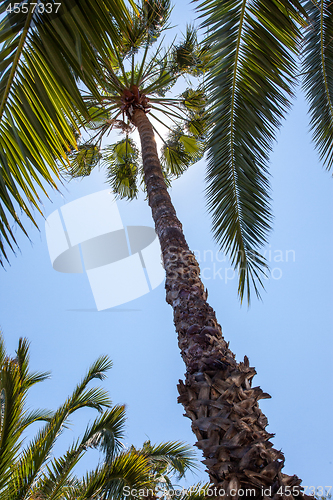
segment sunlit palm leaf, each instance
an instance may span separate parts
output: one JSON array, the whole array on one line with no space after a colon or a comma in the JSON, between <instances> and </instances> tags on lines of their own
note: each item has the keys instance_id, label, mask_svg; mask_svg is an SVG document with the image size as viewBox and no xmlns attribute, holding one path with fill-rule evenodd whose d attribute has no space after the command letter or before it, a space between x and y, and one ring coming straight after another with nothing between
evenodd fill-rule
<instances>
[{"instance_id":1,"label":"sunlit palm leaf","mask_svg":"<svg viewBox=\"0 0 333 500\"><path fill-rule=\"evenodd\" d=\"M19 459L11 465L9 476L6 482L6 489L11 500L20 500L28 495L32 488L36 487L40 478L42 467L46 465L51 451L58 436L70 416L80 408L92 408L102 411L111 404L108 394L100 388L86 388L91 380L105 378L105 373L111 366L111 361L104 356L97 359L88 371L81 383L77 385L72 394L67 400L54 414L27 447L22 452ZM61 486L74 466L77 462L88 443L93 437L95 427L91 426L84 436L83 441L76 446L72 447L60 462L54 461L48 471L48 475L44 476L44 486L50 489L52 481L52 474L58 474L58 481ZM100 420L96 420L97 433L101 432ZM63 466L66 461L66 467Z\"/></svg>"},{"instance_id":2,"label":"sunlit palm leaf","mask_svg":"<svg viewBox=\"0 0 333 500\"><path fill-rule=\"evenodd\" d=\"M133 488L149 488L151 484L151 476L148 461L142 456L134 452L122 452L116 457L111 464L108 463L92 472L87 474L82 483L74 493L73 498L80 500L92 498L96 492L102 492L101 497L104 500L108 499L119 500L129 498L123 493L124 486L128 486L130 491Z\"/></svg>"},{"instance_id":3,"label":"sunlit palm leaf","mask_svg":"<svg viewBox=\"0 0 333 500\"><path fill-rule=\"evenodd\" d=\"M11 478L16 457L22 441L22 434L26 427L37 420L43 420L47 421L53 415L48 412L37 410L29 414L25 414L25 400L27 391L33 384L45 379L48 375L45 373L40 373L34 374L30 373L28 365L29 361L28 342L24 339L20 339L16 359L11 359L6 353L2 336L0 333L0 405L1 409L0 414L0 492L6 487L8 482Z\"/></svg>"},{"instance_id":4,"label":"sunlit palm leaf","mask_svg":"<svg viewBox=\"0 0 333 500\"><path fill-rule=\"evenodd\" d=\"M311 125L313 132L313 138L321 158L328 169L332 168L333 160L333 5L331 1L327 0L318 1L316 0L306 1L305 7L308 17L308 26L305 32L303 69L304 81L303 85L310 105Z\"/></svg>"},{"instance_id":5,"label":"sunlit palm leaf","mask_svg":"<svg viewBox=\"0 0 333 500\"><path fill-rule=\"evenodd\" d=\"M202 140L205 140L207 135L208 129L208 125L207 116L203 113L199 114L193 113L188 120L186 120L185 124L186 128L190 134Z\"/></svg>"},{"instance_id":6,"label":"sunlit palm leaf","mask_svg":"<svg viewBox=\"0 0 333 500\"><path fill-rule=\"evenodd\" d=\"M86 144L78 146L78 151L74 151L69 157L71 165L68 171L69 176L73 178L82 177L88 176L96 165L97 165L101 157L100 150L98 146L90 144Z\"/></svg>"},{"instance_id":7,"label":"sunlit palm leaf","mask_svg":"<svg viewBox=\"0 0 333 500\"><path fill-rule=\"evenodd\" d=\"M199 138L190 135L186 135L181 127L177 127L172 130L162 147L161 154L161 161L163 168L167 174L170 174L178 178L188 167L202 158L204 151L204 143Z\"/></svg>"},{"instance_id":8,"label":"sunlit palm leaf","mask_svg":"<svg viewBox=\"0 0 333 500\"><path fill-rule=\"evenodd\" d=\"M0 1L0 13L5 13L0 24L1 61L0 66L0 264L7 257L4 240L12 250L16 242L11 225L13 220L24 230L17 211L21 210L35 223L32 207L40 211L39 204L40 193L46 193L46 185L56 186L59 165L68 165L67 152L76 146L75 128L81 123L81 117L87 115L86 109L75 80L79 77L96 97L96 81L101 82L102 73L98 69L96 51L106 59L112 45L111 40L116 43L120 40L120 29L125 29L130 19L123 0L86 0L76 3L66 0L59 3L51 1L53 8L50 14L38 8L34 10L28 1L29 13L5 12L11 1ZM118 21L111 23L111 15ZM103 35L107 29L108 36Z\"/></svg>"},{"instance_id":9,"label":"sunlit palm leaf","mask_svg":"<svg viewBox=\"0 0 333 500\"><path fill-rule=\"evenodd\" d=\"M139 153L134 141L126 137L126 138L104 149L103 154L103 165L106 169L107 179L114 193L121 198L135 199L138 193L137 180L137 175L140 167L139 160Z\"/></svg>"},{"instance_id":10,"label":"sunlit palm leaf","mask_svg":"<svg viewBox=\"0 0 333 500\"><path fill-rule=\"evenodd\" d=\"M171 485L169 474L176 472L181 476L188 469L194 466L193 460L194 454L190 447L178 442L170 442L152 445L148 441L137 451L133 446L126 450L120 440L124 437L125 415L125 407L121 405L112 406L108 394L99 387L90 389L88 385L92 380L105 378L107 370L113 365L107 356L102 356L92 365L83 379L75 388L72 394L54 413L37 410L26 414L25 401L27 392L31 386L47 376L42 373L31 373L29 369L29 347L26 340L20 339L16 357L12 358L7 355L2 337L0 337L0 500L46 499L51 500L78 500L99 499L126 500L128 493L124 491L124 487L144 490L147 494L152 491L162 482ZM100 412L93 422L88 425L83 435L75 442L59 457L52 457L54 446L59 435L66 426L69 417L80 408L96 408ZM81 480L74 475L74 469L88 448L94 448L103 452L104 461ZM33 440L22 450L22 433L30 423L41 420L46 421ZM186 500L201 500L201 497L193 496L186 496Z\"/></svg>"},{"instance_id":11,"label":"sunlit palm leaf","mask_svg":"<svg viewBox=\"0 0 333 500\"><path fill-rule=\"evenodd\" d=\"M150 441L146 441L138 452L146 456L150 463L153 471L157 476L166 474L168 472L177 473L178 479L184 476L185 472L189 470L194 470L196 467L194 458L195 456L193 449L189 446L181 442L169 442L152 445Z\"/></svg>"},{"instance_id":12,"label":"sunlit palm leaf","mask_svg":"<svg viewBox=\"0 0 333 500\"><path fill-rule=\"evenodd\" d=\"M267 265L264 258L257 253L266 241L271 221L268 174L267 170L268 158L277 129L290 104L289 100L296 77L296 66L292 55L298 51L298 23L302 9L298 0L258 0L254 1L240 0L223 1L209 0L200 5L199 10L204 17L203 26L209 29L212 55L214 65L209 75L209 87L212 106L210 146L208 157L207 188L208 207L212 213L214 234L222 249L229 254L232 262L239 272L239 294L242 300L246 288L249 299L251 282L259 295L257 282L265 272Z\"/></svg>"},{"instance_id":13,"label":"sunlit palm leaf","mask_svg":"<svg viewBox=\"0 0 333 500\"><path fill-rule=\"evenodd\" d=\"M93 423L87 428L82 439L69 448L67 452L61 457L53 460L48 463L43 473L33 487L37 497L52 499L63 498L64 488L71 492L75 484L71 475L74 467L78 462L87 448L99 448L104 444L107 435L107 447L103 450L108 452L108 456L113 457L118 452L120 447L119 438L123 436L125 415L123 407L116 406L95 419Z\"/></svg>"},{"instance_id":14,"label":"sunlit palm leaf","mask_svg":"<svg viewBox=\"0 0 333 500\"><path fill-rule=\"evenodd\" d=\"M202 111L205 107L207 103L207 99L206 99L204 91L200 89L193 89L189 88L180 95L182 105L188 110L194 113L198 113Z\"/></svg>"}]
</instances>

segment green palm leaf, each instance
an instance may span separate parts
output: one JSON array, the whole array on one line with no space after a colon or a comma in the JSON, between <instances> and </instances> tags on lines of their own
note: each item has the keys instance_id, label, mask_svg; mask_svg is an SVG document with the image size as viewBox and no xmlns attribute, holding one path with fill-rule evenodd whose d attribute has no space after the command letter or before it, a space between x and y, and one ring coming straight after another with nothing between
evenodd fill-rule
<instances>
[{"instance_id":1,"label":"green palm leaf","mask_svg":"<svg viewBox=\"0 0 333 500\"><path fill-rule=\"evenodd\" d=\"M314 141L319 152L321 158L328 169L332 168L333 160L333 6L332 2L326 0L316 1L314 0L305 2L305 7L308 17L308 25L305 31L304 42L304 51L303 70L304 80L303 84L310 107L311 125Z\"/></svg>"},{"instance_id":2,"label":"green palm leaf","mask_svg":"<svg viewBox=\"0 0 333 500\"><path fill-rule=\"evenodd\" d=\"M44 411L38 410L29 414L25 414L25 400L29 387L35 383L45 379L48 375L45 373L33 374L29 372L28 365L29 361L28 344L26 340L20 339L16 358L13 359L6 355L4 343L1 333L0 336L0 404L1 408L0 415L0 493L7 484L12 474L16 456L22 442L22 434L28 425L37 420L41 420L48 421L52 414Z\"/></svg>"},{"instance_id":3,"label":"green palm leaf","mask_svg":"<svg viewBox=\"0 0 333 500\"><path fill-rule=\"evenodd\" d=\"M147 457L155 474L160 475L164 475L168 472L177 473L179 479L183 477L186 471L196 469L194 457L195 457L193 449L189 446L181 442L169 442L152 445L149 440L144 443L142 448L137 451Z\"/></svg>"},{"instance_id":4,"label":"green palm leaf","mask_svg":"<svg viewBox=\"0 0 333 500\"><path fill-rule=\"evenodd\" d=\"M172 485L169 475L175 472L181 477L187 469L194 467L194 453L190 447L178 442L170 442L153 445L147 440L139 451L132 446L126 451L121 441L124 437L125 423L125 407L121 405L112 406L109 395L99 387L93 388L88 387L91 381L104 379L112 364L107 356L102 356L95 361L71 395L54 413L38 410L26 412L25 401L30 386L46 378L46 373L31 373L29 369L29 345L25 339L20 339L15 359L7 355L2 337L0 337L0 500L46 499L51 500L83 500L100 499L125 500L132 488L146 492L156 491L159 485ZM85 432L58 457L53 456L53 449L57 439L67 425L69 417L80 408L94 408L100 413L86 428ZM81 480L75 476L75 467L89 448L94 448L102 451L104 460ZM37 421L46 422L29 444L23 449L22 432L32 423ZM190 495L187 500L199 500L202 496Z\"/></svg>"},{"instance_id":5,"label":"green palm leaf","mask_svg":"<svg viewBox=\"0 0 333 500\"><path fill-rule=\"evenodd\" d=\"M232 262L239 272L239 295L242 300L246 288L249 299L251 282L259 295L257 280L262 283L261 278L267 268L266 260L257 253L266 240L272 218L270 213L269 180L267 169L268 157L276 131L289 106L296 75L296 66L292 55L297 52L299 33L298 24L301 20L302 7L297 0L259 0L252 2L245 0L230 0L222 2L209 0L199 5L199 10L204 17L203 26L210 29L211 55L215 64L209 73L208 84L212 106L211 122L212 126L209 146L207 180L207 193L208 205L213 217L213 232L222 249L229 254Z\"/></svg>"},{"instance_id":6,"label":"green palm leaf","mask_svg":"<svg viewBox=\"0 0 333 500\"><path fill-rule=\"evenodd\" d=\"M0 75L0 264L4 258L8 260L5 245L13 250L16 243L11 225L14 220L24 232L24 227L17 212L18 208L35 223L32 208L39 210L39 193L46 193L47 185L55 188L59 177L59 165L65 168L68 163L67 153L76 147L76 131L82 122L82 116L89 116L77 85L79 77L96 97L96 80L102 85L101 73L98 69L97 52L106 59L113 42L119 42L121 29L125 30L130 20L124 0L85 0L74 5L71 0L65 0L59 3L51 1L53 8L51 14L37 8L33 10L33 4L27 2L28 12L6 12L6 8L12 3L8 0L1 0L0 13L5 14L0 23L0 48L1 52ZM94 23L89 22L93 17ZM103 35L107 30L108 36Z\"/></svg>"},{"instance_id":7,"label":"green palm leaf","mask_svg":"<svg viewBox=\"0 0 333 500\"><path fill-rule=\"evenodd\" d=\"M112 188L113 192L121 198L133 199L137 197L138 192L137 181L137 175L140 168L139 159L139 152L133 140L127 137L126 138L108 147L103 150L103 165L106 169L107 176L107 180Z\"/></svg>"},{"instance_id":8,"label":"green palm leaf","mask_svg":"<svg viewBox=\"0 0 333 500\"><path fill-rule=\"evenodd\" d=\"M131 451L121 453L117 455L111 464L106 463L98 469L87 474L82 483L74 494L74 498L78 500L84 500L92 498L95 492L102 492L101 497L102 500L110 499L117 500L128 498L124 493L124 487L128 486L130 491L133 488L149 488L151 485L151 478L149 465L145 457Z\"/></svg>"},{"instance_id":9,"label":"green palm leaf","mask_svg":"<svg viewBox=\"0 0 333 500\"><path fill-rule=\"evenodd\" d=\"M41 476L33 488L36 492L36 496L50 500L55 500L58 498L63 498L64 488L68 488L68 491L72 491L71 487L76 485L71 474L75 466L78 462L87 448L103 448L106 452L105 443L106 435L108 440L107 447L107 451L110 457L114 457L119 451L121 444L118 439L123 436L124 430L125 412L123 406L116 406L97 417L91 425L87 427L82 439L70 447L64 455L59 458L55 458L47 464L46 470Z\"/></svg>"},{"instance_id":10,"label":"green palm leaf","mask_svg":"<svg viewBox=\"0 0 333 500\"><path fill-rule=\"evenodd\" d=\"M188 167L201 159L203 155L205 145L203 141L194 135L188 135L184 132L183 128L179 126L180 127L173 128L170 132L162 147L161 154L161 163L163 168L168 175L179 177Z\"/></svg>"},{"instance_id":11,"label":"green palm leaf","mask_svg":"<svg viewBox=\"0 0 333 500\"><path fill-rule=\"evenodd\" d=\"M96 166L101 158L100 148L96 145L87 143L82 145L78 146L78 151L74 151L69 155L69 159L71 163L69 168L67 169L68 175L72 178L82 177L89 176L94 167Z\"/></svg>"},{"instance_id":12,"label":"green palm leaf","mask_svg":"<svg viewBox=\"0 0 333 500\"><path fill-rule=\"evenodd\" d=\"M88 371L81 383L77 385L72 394L47 422L32 441L22 452L19 460L10 466L6 480L6 489L11 500L21 500L38 484L42 468L47 464L50 453L59 434L63 429L70 416L80 408L94 408L101 412L112 404L107 393L100 388L86 388L93 379L104 379L106 371L110 368L112 363L106 356L97 359ZM94 433L101 434L101 420L97 420L87 431L81 443L71 448L67 453L65 458L53 462L47 476L50 480L45 480L45 487L49 488L52 474L58 474L57 483L65 480L87 446L93 441ZM66 468L60 466L66 460ZM18 401L18 397L14 395L14 400ZM104 424L108 417L103 420ZM22 406L18 409L22 411Z\"/></svg>"},{"instance_id":13,"label":"green palm leaf","mask_svg":"<svg viewBox=\"0 0 333 500\"><path fill-rule=\"evenodd\" d=\"M209 56L209 45L205 43L199 45L197 38L197 31L194 26L187 25L186 32L183 39L180 43L176 44L172 52L172 62L174 66L174 71L181 73L185 73L197 77L204 73L211 65L211 60Z\"/></svg>"}]
</instances>

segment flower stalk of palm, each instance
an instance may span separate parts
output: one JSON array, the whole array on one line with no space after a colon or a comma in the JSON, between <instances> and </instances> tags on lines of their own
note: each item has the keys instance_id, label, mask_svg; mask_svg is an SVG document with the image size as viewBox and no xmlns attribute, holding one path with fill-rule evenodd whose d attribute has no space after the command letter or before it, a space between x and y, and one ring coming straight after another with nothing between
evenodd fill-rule
<instances>
[{"instance_id":1,"label":"flower stalk of palm","mask_svg":"<svg viewBox=\"0 0 333 500\"><path fill-rule=\"evenodd\" d=\"M88 384L95 379L102 380L113 363L105 356L100 357L91 367L81 382L63 404L54 413L43 410L27 411L26 400L30 388L47 377L48 373L30 373L29 368L29 345L25 339L20 339L16 357L12 358L7 355L2 337L0 335L0 389L1 401L0 424L0 500L86 500L90 499L103 500L109 499L118 500L125 498L124 487L144 491L154 491L163 479L171 485L172 474L182 478L188 469L195 468L193 451L188 446L178 442L169 442L153 445L148 441L139 449L132 447L125 449L121 442L124 435L125 415L125 407L121 405L112 405L108 393L100 388L89 388ZM87 427L82 437L75 442L58 458L52 457L53 448L59 436L64 430L71 416L83 407L97 410L100 414ZM97 448L103 452L103 461L81 479L74 475L74 468L89 448ZM43 426L27 446L23 447L24 433L30 425L38 421L45 422ZM203 497L199 493L196 498Z\"/></svg>"},{"instance_id":2,"label":"flower stalk of palm","mask_svg":"<svg viewBox=\"0 0 333 500\"><path fill-rule=\"evenodd\" d=\"M124 33L123 45L115 46L108 60L100 58L100 67L105 83L100 89L100 99L96 101L91 95L84 96L90 107L91 121L87 124L93 131L93 136L78 147L79 151L73 153L70 175L77 177L88 175L101 159L113 189L120 197L135 198L140 180L144 185L161 247L166 275L166 300L173 307L175 325L182 356L186 366L186 381L179 384L180 401L184 406L187 415L192 421L192 428L198 440L196 444L203 452L211 482L225 492L225 498L234 497L232 492L251 491L255 498L262 498L262 488L271 487L273 497L287 498L292 488L295 497L302 496L299 477L283 474L284 455L274 448L270 440L274 436L266 431L267 420L259 408L258 400L270 397L258 387L252 387L252 380L256 372L249 364L247 357L239 364L225 341L214 311L207 302L207 292L200 278L199 266L187 243L179 220L167 189L170 177L177 177L193 162L198 160L204 152L206 131L205 88L202 76L209 65L206 49L198 46L193 29L189 28L183 41L178 44L174 43L162 54L161 45L153 52L152 46L165 26L169 13L169 1L142 2L138 17L134 12L131 31ZM187 73L200 79L197 88L189 88L177 98L168 98L168 93L179 77ZM102 137L116 126L127 135L124 139L110 146L102 147ZM138 151L133 140L129 136L133 129L139 131L142 165L138 161ZM166 125L170 135L165 140L157 127L158 123ZM160 158L156 144L156 134L160 135L163 145Z\"/></svg>"}]
</instances>

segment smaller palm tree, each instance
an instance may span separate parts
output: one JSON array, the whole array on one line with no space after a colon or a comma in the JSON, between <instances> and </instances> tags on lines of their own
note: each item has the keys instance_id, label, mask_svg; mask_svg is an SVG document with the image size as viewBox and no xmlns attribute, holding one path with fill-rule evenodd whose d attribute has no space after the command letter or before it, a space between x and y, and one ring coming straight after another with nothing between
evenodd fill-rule
<instances>
[{"instance_id":1,"label":"smaller palm tree","mask_svg":"<svg viewBox=\"0 0 333 500\"><path fill-rule=\"evenodd\" d=\"M54 413L43 410L28 411L25 403L29 390L32 386L48 377L48 373L30 373L29 368L29 346L26 339L20 339L15 358L9 357L6 353L2 337L0 337L0 390L1 400L0 423L0 500L50 500L67 499L76 500L91 499L124 498L124 487L128 486L129 490L154 491L162 480L170 484L170 476L176 472L181 478L189 468L194 468L193 451L187 446L178 442L172 442L152 445L148 440L140 450L133 447L126 450L120 442L124 434L125 408L121 405L112 405L108 393L99 387L88 388L88 384L95 379L102 380L113 363L104 355L95 361L81 382L63 404ZM52 450L59 435L65 428L70 416L81 408L93 408L100 414L87 427L82 437L68 447L67 451L58 458L52 457ZM74 468L89 448L99 448L103 453L103 459L97 467L80 479L74 475ZM23 434L32 423L38 421L44 422L43 426L27 446L23 446Z\"/></svg>"}]
</instances>

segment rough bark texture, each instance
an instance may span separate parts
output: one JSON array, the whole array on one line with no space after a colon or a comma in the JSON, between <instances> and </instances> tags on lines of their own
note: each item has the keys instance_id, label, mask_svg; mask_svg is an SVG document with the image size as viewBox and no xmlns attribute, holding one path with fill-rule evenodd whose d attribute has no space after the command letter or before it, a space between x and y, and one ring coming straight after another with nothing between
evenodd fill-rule
<instances>
[{"instance_id":1,"label":"rough bark texture","mask_svg":"<svg viewBox=\"0 0 333 500\"><path fill-rule=\"evenodd\" d=\"M186 414L192 421L192 429L198 439L196 446L202 450L211 482L216 488L215 493L222 498L272 498L276 500L304 497L299 486L302 481L296 476L288 476L281 472L284 465L283 452L274 449L270 439L274 436L266 431L267 419L258 406L258 400L271 397L259 387L252 387L252 380L256 372L245 355L244 362L237 363L223 336L214 311L207 301L207 293L200 278L200 269L194 255L189 249L163 178L152 127L144 111L136 109L131 119L138 129L141 141L145 181L156 232L160 241L166 273L166 300L173 308L175 325L182 356L186 366L186 382L179 381L178 389L180 394L178 401L183 404Z\"/></svg>"}]
</instances>

